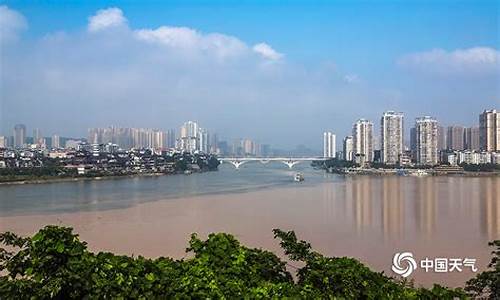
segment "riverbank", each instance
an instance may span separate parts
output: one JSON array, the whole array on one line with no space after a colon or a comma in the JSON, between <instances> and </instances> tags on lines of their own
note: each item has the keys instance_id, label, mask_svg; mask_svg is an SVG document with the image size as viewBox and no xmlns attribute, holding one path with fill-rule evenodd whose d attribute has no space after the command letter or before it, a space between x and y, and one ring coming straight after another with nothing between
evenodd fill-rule
<instances>
[{"instance_id":1,"label":"riverbank","mask_svg":"<svg viewBox=\"0 0 500 300\"><path fill-rule=\"evenodd\" d=\"M131 178L138 177L154 177L159 176L180 175L187 174L183 172L163 173L157 172L151 173L137 173L133 174L113 175L92 176L88 177L87 176L73 177L49 177L41 179L18 180L14 181L8 181L2 182L0 177L0 186L4 185L12 185L35 184L46 184L50 183L73 182L85 181L106 180L111 180ZM202 170L195 172L198 173L209 172L214 170Z\"/></svg>"},{"instance_id":2,"label":"riverbank","mask_svg":"<svg viewBox=\"0 0 500 300\"><path fill-rule=\"evenodd\" d=\"M52 177L40 179L34 179L24 180L10 181L0 182L0 186L5 185L12 185L33 184L42 184L51 183L70 182L87 181L100 180L105 180L118 179L138 177L148 177L168 175L172 175L173 174L157 173L148 173L144 174L137 174L115 175L104 176L80 177Z\"/></svg>"},{"instance_id":3,"label":"riverbank","mask_svg":"<svg viewBox=\"0 0 500 300\"><path fill-rule=\"evenodd\" d=\"M459 171L455 170L449 171L444 170L424 169L393 169L371 168L343 168L339 169L335 168L330 168L325 170L328 173L344 175L363 175L386 176L417 176L421 177L426 176L444 176L467 177L500 177L500 171L483 172L469 171Z\"/></svg>"}]
</instances>

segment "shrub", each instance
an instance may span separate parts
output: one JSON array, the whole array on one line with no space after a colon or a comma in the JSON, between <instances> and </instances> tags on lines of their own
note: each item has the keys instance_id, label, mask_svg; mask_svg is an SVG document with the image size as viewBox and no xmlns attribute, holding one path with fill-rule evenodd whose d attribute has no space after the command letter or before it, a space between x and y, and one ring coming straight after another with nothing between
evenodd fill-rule
<instances>
[{"instance_id":1,"label":"shrub","mask_svg":"<svg viewBox=\"0 0 500 300\"><path fill-rule=\"evenodd\" d=\"M196 234L192 234L187 251L193 254L190 258L178 260L167 258L149 259L142 257L121 256L105 252L91 253L71 228L47 226L30 238L23 238L9 232L0 234L0 242L16 252L0 249L0 299L70 299L93 298L105 299L198 298L251 298L261 299L276 298L409 299L442 299L467 298L462 289L450 289L436 285L432 289L414 288L378 272L374 272L355 259L343 257L326 257L312 250L309 243L298 240L293 231L274 230L275 237L279 239L286 255L292 260L300 261L304 266L298 269L295 280L287 269L287 263L269 251L247 248L231 235L222 233L210 234L206 240L199 239Z\"/></svg>"}]
</instances>

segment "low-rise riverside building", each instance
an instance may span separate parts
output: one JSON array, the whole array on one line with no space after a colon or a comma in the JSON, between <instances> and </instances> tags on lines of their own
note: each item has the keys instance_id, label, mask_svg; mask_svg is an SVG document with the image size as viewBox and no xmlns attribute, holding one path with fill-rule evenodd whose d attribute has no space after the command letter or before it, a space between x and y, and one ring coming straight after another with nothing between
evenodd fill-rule
<instances>
[{"instance_id":1,"label":"low-rise riverside building","mask_svg":"<svg viewBox=\"0 0 500 300\"><path fill-rule=\"evenodd\" d=\"M447 164L452 165L471 164L475 165L488 164L500 164L500 152L475 151L467 150L461 151L448 151L441 153L441 162Z\"/></svg>"},{"instance_id":2,"label":"low-rise riverside building","mask_svg":"<svg viewBox=\"0 0 500 300\"><path fill-rule=\"evenodd\" d=\"M54 149L50 151L46 150L25 148L21 149L0 148L0 169L11 169L0 173L0 182L3 180L1 175L19 176L28 180L33 180L42 176L46 179L50 177L70 177L81 176L92 177L163 173L167 174L186 171L199 172L217 169L219 162L215 156L203 153L193 153L164 149L160 150L150 149L139 149L123 150L118 148L113 144L92 144L86 149ZM5 181L12 181L5 177Z\"/></svg>"}]
</instances>

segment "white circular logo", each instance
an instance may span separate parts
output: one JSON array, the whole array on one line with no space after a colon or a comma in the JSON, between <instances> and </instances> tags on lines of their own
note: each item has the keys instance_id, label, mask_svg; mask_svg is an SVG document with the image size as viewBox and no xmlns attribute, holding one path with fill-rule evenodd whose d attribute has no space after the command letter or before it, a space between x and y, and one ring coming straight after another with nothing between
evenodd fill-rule
<instances>
[{"instance_id":1,"label":"white circular logo","mask_svg":"<svg viewBox=\"0 0 500 300\"><path fill-rule=\"evenodd\" d=\"M404 252L400 253L395 253L393 260L392 271L399 275L400 275L405 278L411 275L413 271L417 268L417 264L411 252Z\"/></svg>"}]
</instances>

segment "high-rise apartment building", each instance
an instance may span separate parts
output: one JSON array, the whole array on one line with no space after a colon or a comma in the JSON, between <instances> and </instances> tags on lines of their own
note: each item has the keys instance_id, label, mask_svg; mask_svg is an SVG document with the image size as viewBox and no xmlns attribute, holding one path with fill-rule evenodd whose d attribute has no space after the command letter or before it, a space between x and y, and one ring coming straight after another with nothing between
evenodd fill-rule
<instances>
[{"instance_id":1,"label":"high-rise apartment building","mask_svg":"<svg viewBox=\"0 0 500 300\"><path fill-rule=\"evenodd\" d=\"M61 137L57 135L53 135L52 138L51 145L53 149L56 149L61 148L60 138Z\"/></svg>"},{"instance_id":2,"label":"high-rise apartment building","mask_svg":"<svg viewBox=\"0 0 500 300\"><path fill-rule=\"evenodd\" d=\"M180 130L179 145L179 149L186 151L193 152L199 149L199 127L197 123L192 121L189 121L184 123Z\"/></svg>"},{"instance_id":3,"label":"high-rise apartment building","mask_svg":"<svg viewBox=\"0 0 500 300\"><path fill-rule=\"evenodd\" d=\"M479 144L479 127L470 127L465 129L464 136L464 148L467 150L478 150L480 149Z\"/></svg>"},{"instance_id":4,"label":"high-rise apartment building","mask_svg":"<svg viewBox=\"0 0 500 300\"><path fill-rule=\"evenodd\" d=\"M26 126L23 124L18 124L14 126L14 147L17 148L21 148L25 146L26 142Z\"/></svg>"},{"instance_id":5,"label":"high-rise apartment building","mask_svg":"<svg viewBox=\"0 0 500 300\"><path fill-rule=\"evenodd\" d=\"M175 134L171 131L166 132L155 129L139 128L129 128L109 127L107 128L93 128L89 129L88 142L91 144L114 144L123 149L139 148L162 149L175 147L175 142L171 140L175 137Z\"/></svg>"},{"instance_id":6,"label":"high-rise apartment building","mask_svg":"<svg viewBox=\"0 0 500 300\"><path fill-rule=\"evenodd\" d=\"M327 131L329 132L324 132L323 137L323 156L326 158L335 158L336 156L336 137L334 133Z\"/></svg>"},{"instance_id":7,"label":"high-rise apartment building","mask_svg":"<svg viewBox=\"0 0 500 300\"><path fill-rule=\"evenodd\" d=\"M438 139L438 122L434 119L428 116L424 116L426 117L417 118L415 126L416 132L416 156L417 164L424 165L436 165L438 162L438 149L437 145Z\"/></svg>"},{"instance_id":8,"label":"high-rise apartment building","mask_svg":"<svg viewBox=\"0 0 500 300\"><path fill-rule=\"evenodd\" d=\"M448 126L447 129L447 147L445 147L449 150L464 150L465 148L464 146L465 128L461 126Z\"/></svg>"},{"instance_id":9,"label":"high-rise apartment building","mask_svg":"<svg viewBox=\"0 0 500 300\"><path fill-rule=\"evenodd\" d=\"M152 138L150 142L148 140L148 147L146 148L158 149L164 149L167 142L167 133L162 131L156 130L152 130L148 132L150 134Z\"/></svg>"},{"instance_id":10,"label":"high-rise apartment building","mask_svg":"<svg viewBox=\"0 0 500 300\"><path fill-rule=\"evenodd\" d=\"M352 161L353 159L353 137L351 136L346 136L343 141L343 159L347 161Z\"/></svg>"},{"instance_id":11,"label":"high-rise apartment building","mask_svg":"<svg viewBox=\"0 0 500 300\"><path fill-rule=\"evenodd\" d=\"M479 129L480 149L486 151L500 151L500 111L494 110L485 110L479 117Z\"/></svg>"},{"instance_id":12,"label":"high-rise apartment building","mask_svg":"<svg viewBox=\"0 0 500 300\"><path fill-rule=\"evenodd\" d=\"M386 164L397 164L399 160L399 156L403 153L403 114L392 111L387 111L382 115L381 122L381 138L380 142L381 150L381 161Z\"/></svg>"},{"instance_id":13,"label":"high-rise apartment building","mask_svg":"<svg viewBox=\"0 0 500 300\"><path fill-rule=\"evenodd\" d=\"M169 148L175 148L176 141L176 137L175 130L173 129L169 129L167 132L167 142L166 147Z\"/></svg>"},{"instance_id":14,"label":"high-rise apartment building","mask_svg":"<svg viewBox=\"0 0 500 300\"><path fill-rule=\"evenodd\" d=\"M215 132L214 134L210 134L210 147L209 151L210 153L214 153L218 154L220 152L218 148L219 141L218 136Z\"/></svg>"},{"instance_id":15,"label":"high-rise apartment building","mask_svg":"<svg viewBox=\"0 0 500 300\"><path fill-rule=\"evenodd\" d=\"M353 126L353 151L355 156L359 158L359 161L364 162L373 162L373 123L365 119L359 119Z\"/></svg>"},{"instance_id":16,"label":"high-rise apartment building","mask_svg":"<svg viewBox=\"0 0 500 300\"><path fill-rule=\"evenodd\" d=\"M189 121L184 123L180 130L180 135L178 141L177 148L186 151L192 152L197 151L201 151L207 153L210 151L210 138L208 130L200 127L197 123L192 121Z\"/></svg>"},{"instance_id":17,"label":"high-rise apartment building","mask_svg":"<svg viewBox=\"0 0 500 300\"><path fill-rule=\"evenodd\" d=\"M233 155L244 156L259 156L261 153L261 145L257 142L253 140L247 138L245 139L241 139L234 142L233 147Z\"/></svg>"},{"instance_id":18,"label":"high-rise apartment building","mask_svg":"<svg viewBox=\"0 0 500 300\"><path fill-rule=\"evenodd\" d=\"M199 150L205 153L209 153L210 149L209 133L207 129L201 128L199 130Z\"/></svg>"},{"instance_id":19,"label":"high-rise apartment building","mask_svg":"<svg viewBox=\"0 0 500 300\"><path fill-rule=\"evenodd\" d=\"M8 146L8 141L7 137L3 136L0 136L0 148L7 148Z\"/></svg>"},{"instance_id":20,"label":"high-rise apartment building","mask_svg":"<svg viewBox=\"0 0 500 300\"><path fill-rule=\"evenodd\" d=\"M255 155L255 142L249 139L244 139L240 141L240 147L244 156L251 156Z\"/></svg>"},{"instance_id":21,"label":"high-rise apartment building","mask_svg":"<svg viewBox=\"0 0 500 300\"><path fill-rule=\"evenodd\" d=\"M417 128L414 127L410 128L410 149L411 155L412 157L416 157L416 129Z\"/></svg>"},{"instance_id":22,"label":"high-rise apartment building","mask_svg":"<svg viewBox=\"0 0 500 300\"><path fill-rule=\"evenodd\" d=\"M35 128L33 131L33 144L35 144L39 145L43 144L43 137L40 129L39 128Z\"/></svg>"},{"instance_id":23,"label":"high-rise apartment building","mask_svg":"<svg viewBox=\"0 0 500 300\"><path fill-rule=\"evenodd\" d=\"M445 150L447 147L447 140L448 142L447 132L446 128L443 127L438 125L437 136L438 140L437 144L438 150Z\"/></svg>"}]
</instances>

